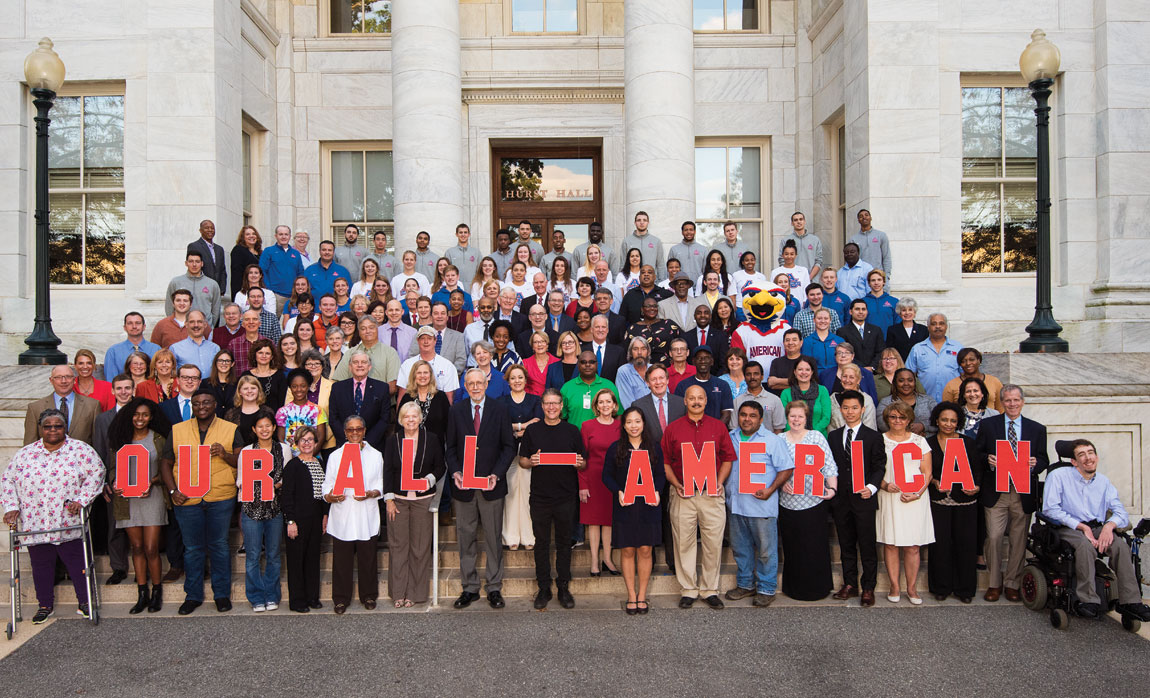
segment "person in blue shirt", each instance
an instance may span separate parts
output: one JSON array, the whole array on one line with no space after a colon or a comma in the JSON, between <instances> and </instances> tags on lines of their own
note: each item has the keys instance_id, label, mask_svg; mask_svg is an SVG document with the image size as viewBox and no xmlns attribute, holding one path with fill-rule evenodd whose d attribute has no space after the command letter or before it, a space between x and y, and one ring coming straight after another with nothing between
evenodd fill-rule
<instances>
[{"instance_id":1,"label":"person in blue shirt","mask_svg":"<svg viewBox=\"0 0 1150 698\"><path fill-rule=\"evenodd\" d=\"M319 246L319 260L307 268L303 275L307 278L313 293L321 296L325 294L334 293L334 283L337 278L342 278L348 282L349 288L352 283L350 273L346 268L334 261L335 247L333 241L322 241Z\"/></svg>"},{"instance_id":2,"label":"person in blue shirt","mask_svg":"<svg viewBox=\"0 0 1150 698\"><path fill-rule=\"evenodd\" d=\"M618 369L615 381L620 397L620 401L624 409L628 408L638 399L650 393L650 388L646 381L646 374L649 366L650 350L647 339L637 335L629 341L628 348L628 362Z\"/></svg>"},{"instance_id":3,"label":"person in blue shirt","mask_svg":"<svg viewBox=\"0 0 1150 698\"><path fill-rule=\"evenodd\" d=\"M260 256L259 265L264 274L265 284L276 296L276 313L281 312L284 304L289 300L295 279L304 274L304 265L300 252L291 245L292 234L289 226L281 225L275 228L275 244L263 249Z\"/></svg>"},{"instance_id":4,"label":"person in blue shirt","mask_svg":"<svg viewBox=\"0 0 1150 698\"><path fill-rule=\"evenodd\" d=\"M859 248L856 243L850 242L844 246L844 258L845 264L838 270L837 289L851 300L862 298L868 293L867 276L873 268L869 263L859 260Z\"/></svg>"},{"instance_id":5,"label":"person in blue shirt","mask_svg":"<svg viewBox=\"0 0 1150 698\"><path fill-rule=\"evenodd\" d=\"M838 278L838 271L832 268L828 268L823 270L819 278L823 291L822 305L837 313L840 326L846 323L848 315L851 298L845 294L837 290L836 286ZM808 307L808 303L804 303L804 307Z\"/></svg>"},{"instance_id":6,"label":"person in blue shirt","mask_svg":"<svg viewBox=\"0 0 1150 698\"><path fill-rule=\"evenodd\" d=\"M758 402L748 401L741 404L737 416L739 427L729 432L733 446L739 453L741 444L747 442L765 444L766 452L744 461L740 458L734 461L725 485L729 514L730 543L736 563L736 587L725 593L727 600L738 600L754 595L753 606L769 607L777 591L778 565L777 543L778 491L792 475L794 461L784 440L762 425L763 407ZM749 467L751 463L764 465L765 473L750 475L748 480L758 487L754 493L739 492L740 467Z\"/></svg>"},{"instance_id":7,"label":"person in blue shirt","mask_svg":"<svg viewBox=\"0 0 1150 698\"><path fill-rule=\"evenodd\" d=\"M943 313L932 313L928 319L928 338L912 347L905 366L914 372L930 396L937 402L942 402L942 392L947 382L960 375L961 371L957 361L957 353L963 346L947 337L948 325L948 318Z\"/></svg>"},{"instance_id":8,"label":"person in blue shirt","mask_svg":"<svg viewBox=\"0 0 1150 698\"><path fill-rule=\"evenodd\" d=\"M1117 576L1119 613L1150 622L1150 608L1142 603L1140 585L1134 567L1129 542L1115 535L1115 530L1129 526L1129 518L1116 488L1103 473L1097 472L1098 457L1094 444L1083 438L1072 442L1073 467L1063 467L1050 470L1046 477L1042 513L1062 526L1056 530L1060 538L1074 548L1074 556L1079 615L1092 618L1102 617L1107 611L1095 588L1095 562L1099 554L1109 556L1111 567Z\"/></svg>"},{"instance_id":9,"label":"person in blue shirt","mask_svg":"<svg viewBox=\"0 0 1150 698\"><path fill-rule=\"evenodd\" d=\"M443 286L432 295L431 298L433 303L441 302L450 306L450 297L452 292L456 290L464 290L463 294L464 302L463 311L470 313L474 312L473 302L470 293L466 291L459 285L459 269L453 265L449 265L443 272Z\"/></svg>"},{"instance_id":10,"label":"person in blue shirt","mask_svg":"<svg viewBox=\"0 0 1150 698\"><path fill-rule=\"evenodd\" d=\"M880 270L875 269L868 273L867 280L870 290L863 298L868 310L867 321L880 329L884 338L889 327L902 321L896 311L899 300L885 291L885 274Z\"/></svg>"},{"instance_id":11,"label":"person in blue shirt","mask_svg":"<svg viewBox=\"0 0 1150 698\"><path fill-rule=\"evenodd\" d=\"M107 350L104 359L104 375L108 377L114 376L125 372L125 363L133 351L141 351L150 358L162 347L143 338L146 324L143 316L138 312L132 311L125 315L123 327L128 339L113 345Z\"/></svg>"},{"instance_id":12,"label":"person in blue shirt","mask_svg":"<svg viewBox=\"0 0 1150 698\"><path fill-rule=\"evenodd\" d=\"M832 311L824 307L815 310L814 317L815 330L802 340L801 354L812 358L816 363L817 371L821 371L829 367L835 366L835 347L847 341L830 331Z\"/></svg>"},{"instance_id":13,"label":"person in blue shirt","mask_svg":"<svg viewBox=\"0 0 1150 698\"><path fill-rule=\"evenodd\" d=\"M729 386L717 377L710 373L714 364L714 359L711 348L703 343L692 350L691 358L696 370L696 374L683 379L678 383L673 394L683 397L690 386L695 385L702 387L706 394L707 401L704 409L704 413L727 424L730 422L730 415L733 410L733 399Z\"/></svg>"}]
</instances>

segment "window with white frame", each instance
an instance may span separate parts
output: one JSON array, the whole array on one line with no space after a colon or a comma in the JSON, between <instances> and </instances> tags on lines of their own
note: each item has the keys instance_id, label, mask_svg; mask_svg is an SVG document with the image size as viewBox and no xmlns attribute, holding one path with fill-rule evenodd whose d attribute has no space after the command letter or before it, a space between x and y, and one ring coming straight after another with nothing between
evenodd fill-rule
<instances>
[{"instance_id":1,"label":"window with white frame","mask_svg":"<svg viewBox=\"0 0 1150 698\"><path fill-rule=\"evenodd\" d=\"M392 152L384 146L371 146L340 145L327 148L326 172L328 185L326 193L327 205L327 229L324 238L338 241L342 244L343 232L347 225L353 223L360 227L360 244L369 244L373 234L382 230L388 233L389 243L394 244L394 222L393 169Z\"/></svg>"},{"instance_id":2,"label":"window with white frame","mask_svg":"<svg viewBox=\"0 0 1150 698\"><path fill-rule=\"evenodd\" d=\"M49 281L54 284L81 285L117 285L125 283L124 103L124 94L82 94L58 96L51 112L49 148Z\"/></svg>"},{"instance_id":3,"label":"window with white frame","mask_svg":"<svg viewBox=\"0 0 1150 698\"><path fill-rule=\"evenodd\" d=\"M693 26L696 31L730 32L745 31L760 31L759 13L761 3L757 0L694 0L693 9Z\"/></svg>"},{"instance_id":4,"label":"window with white frame","mask_svg":"<svg viewBox=\"0 0 1150 698\"><path fill-rule=\"evenodd\" d=\"M1037 268L1036 191L1036 131L1033 99L1025 86L962 86L962 124L963 150L961 191L962 239L962 272L967 273L1031 272Z\"/></svg>"},{"instance_id":5,"label":"window with white frame","mask_svg":"<svg viewBox=\"0 0 1150 698\"><path fill-rule=\"evenodd\" d=\"M579 27L578 0L510 0L511 33L578 33Z\"/></svg>"},{"instance_id":6,"label":"window with white frame","mask_svg":"<svg viewBox=\"0 0 1150 698\"><path fill-rule=\"evenodd\" d=\"M327 0L329 4L329 17L328 33L333 34L387 34L391 32L391 22L392 0Z\"/></svg>"},{"instance_id":7,"label":"window with white frame","mask_svg":"<svg viewBox=\"0 0 1150 698\"><path fill-rule=\"evenodd\" d=\"M723 239L723 223L729 219L739 225L739 237L754 250L759 251L763 228L763 195L762 176L763 150L760 146L737 145L706 145L697 146L695 150L697 239L704 246L714 245Z\"/></svg>"}]
</instances>

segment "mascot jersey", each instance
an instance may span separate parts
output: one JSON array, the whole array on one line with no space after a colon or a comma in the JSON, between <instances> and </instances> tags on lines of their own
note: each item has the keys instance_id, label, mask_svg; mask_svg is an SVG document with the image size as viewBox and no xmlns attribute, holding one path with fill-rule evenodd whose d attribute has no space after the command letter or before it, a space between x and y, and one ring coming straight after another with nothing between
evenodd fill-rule
<instances>
[{"instance_id":1,"label":"mascot jersey","mask_svg":"<svg viewBox=\"0 0 1150 698\"><path fill-rule=\"evenodd\" d=\"M785 355L783 347L783 338L790 325L782 318L786 305L785 291L777 288L762 288L752 284L743 290L743 305L744 313L748 320L739 325L732 333L730 346L742 348L746 352L748 360L756 361L762 365L764 375L768 375L774 359Z\"/></svg>"}]
</instances>

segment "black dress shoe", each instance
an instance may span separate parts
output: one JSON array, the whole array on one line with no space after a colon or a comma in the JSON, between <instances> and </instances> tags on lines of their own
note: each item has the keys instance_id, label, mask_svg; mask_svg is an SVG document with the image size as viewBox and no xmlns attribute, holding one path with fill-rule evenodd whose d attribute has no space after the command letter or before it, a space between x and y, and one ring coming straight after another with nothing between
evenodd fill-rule
<instances>
[{"instance_id":1,"label":"black dress shoe","mask_svg":"<svg viewBox=\"0 0 1150 698\"><path fill-rule=\"evenodd\" d=\"M969 604L973 601L971 596L964 596L960 595L956 597L961 601L961 603L965 604Z\"/></svg>"},{"instance_id":2,"label":"black dress shoe","mask_svg":"<svg viewBox=\"0 0 1150 698\"><path fill-rule=\"evenodd\" d=\"M454 608L461 609L468 607L472 603L480 598L480 595L476 592L471 592L464 591L461 594L453 604Z\"/></svg>"},{"instance_id":3,"label":"black dress shoe","mask_svg":"<svg viewBox=\"0 0 1150 698\"><path fill-rule=\"evenodd\" d=\"M299 613L306 613L310 612L310 608L305 605L303 606L297 606L299 607L289 606L291 611Z\"/></svg>"},{"instance_id":4,"label":"black dress shoe","mask_svg":"<svg viewBox=\"0 0 1150 698\"><path fill-rule=\"evenodd\" d=\"M505 602L500 591L493 591L488 593L487 598L490 605L493 609L501 609L505 607Z\"/></svg>"},{"instance_id":5,"label":"black dress shoe","mask_svg":"<svg viewBox=\"0 0 1150 698\"><path fill-rule=\"evenodd\" d=\"M558 592L557 594L559 602L564 609L571 609L575 607L575 600L569 589L568 583L563 583L558 585Z\"/></svg>"},{"instance_id":6,"label":"black dress shoe","mask_svg":"<svg viewBox=\"0 0 1150 698\"><path fill-rule=\"evenodd\" d=\"M1089 619L1098 619L1102 614L1102 609L1099 604L1091 603L1079 603L1076 610L1079 616Z\"/></svg>"},{"instance_id":7,"label":"black dress shoe","mask_svg":"<svg viewBox=\"0 0 1150 698\"><path fill-rule=\"evenodd\" d=\"M229 598L221 597L214 600L218 612L227 612L232 610L232 604Z\"/></svg>"},{"instance_id":8,"label":"black dress shoe","mask_svg":"<svg viewBox=\"0 0 1150 698\"><path fill-rule=\"evenodd\" d=\"M684 609L688 609L692 607L696 600L695 598L691 597L687 597L683 596L680 600L678 604L679 608Z\"/></svg>"},{"instance_id":9,"label":"black dress shoe","mask_svg":"<svg viewBox=\"0 0 1150 698\"><path fill-rule=\"evenodd\" d=\"M541 610L545 609L552 598L552 593L549 585L545 588L541 587L538 591L534 598L533 607L537 610Z\"/></svg>"},{"instance_id":10,"label":"black dress shoe","mask_svg":"<svg viewBox=\"0 0 1150 698\"><path fill-rule=\"evenodd\" d=\"M124 581L127 577L127 571L123 570L114 570L112 574L106 582L106 585L117 585Z\"/></svg>"},{"instance_id":11,"label":"black dress shoe","mask_svg":"<svg viewBox=\"0 0 1150 698\"><path fill-rule=\"evenodd\" d=\"M346 611L347 607L345 604L335 604L334 608L334 612L339 615L343 615Z\"/></svg>"},{"instance_id":12,"label":"black dress shoe","mask_svg":"<svg viewBox=\"0 0 1150 698\"><path fill-rule=\"evenodd\" d=\"M178 615L185 616L190 614L197 608L202 605L201 601L186 600L178 609Z\"/></svg>"},{"instance_id":13,"label":"black dress shoe","mask_svg":"<svg viewBox=\"0 0 1150 698\"><path fill-rule=\"evenodd\" d=\"M317 600L313 602L310 602L306 605L311 609L318 610L323 608L323 604Z\"/></svg>"},{"instance_id":14,"label":"black dress shoe","mask_svg":"<svg viewBox=\"0 0 1150 698\"><path fill-rule=\"evenodd\" d=\"M375 610L377 607L377 601L374 599L367 599L369 600L363 601L363 605L366 610Z\"/></svg>"},{"instance_id":15,"label":"black dress shoe","mask_svg":"<svg viewBox=\"0 0 1150 698\"><path fill-rule=\"evenodd\" d=\"M1150 607L1140 602L1128 604L1119 604L1117 610L1124 616L1131 617L1144 622L1150 622Z\"/></svg>"},{"instance_id":16,"label":"black dress shoe","mask_svg":"<svg viewBox=\"0 0 1150 698\"><path fill-rule=\"evenodd\" d=\"M724 608L724 604L718 595L712 595L705 598L704 601L711 609L716 610L721 610Z\"/></svg>"}]
</instances>

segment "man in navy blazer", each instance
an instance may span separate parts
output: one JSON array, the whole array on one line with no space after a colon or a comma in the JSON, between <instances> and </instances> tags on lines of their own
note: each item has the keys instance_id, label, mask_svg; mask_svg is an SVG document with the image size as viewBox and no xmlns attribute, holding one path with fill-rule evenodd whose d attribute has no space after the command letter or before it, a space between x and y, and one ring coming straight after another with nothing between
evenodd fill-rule
<instances>
[{"instance_id":1,"label":"man in navy blazer","mask_svg":"<svg viewBox=\"0 0 1150 698\"><path fill-rule=\"evenodd\" d=\"M861 593L861 605L867 607L874 606L877 577L876 516L878 506L877 491L885 475L887 459L883 437L879 432L862 424L864 401L862 393L855 391L844 391L839 398L841 411L845 422L844 426L829 433L827 441L839 470L838 489L831 501L831 510L836 526L843 570L843 585L834 595L835 599L846 600ZM864 489L856 494L853 485L852 443L861 441L863 449L862 461L859 465L863 471ZM859 582L858 564L860 558L862 563L861 586Z\"/></svg>"},{"instance_id":2,"label":"man in navy blazer","mask_svg":"<svg viewBox=\"0 0 1150 698\"><path fill-rule=\"evenodd\" d=\"M880 369L881 354L885 347L885 343L882 331L879 327L866 322L868 311L865 301L861 299L856 299L851 302L848 322L841 326L836 333L854 347L857 363L864 367L870 367L872 371Z\"/></svg>"},{"instance_id":3,"label":"man in navy blazer","mask_svg":"<svg viewBox=\"0 0 1150 698\"><path fill-rule=\"evenodd\" d=\"M507 492L506 475L516 452L510 417L505 407L497 401L486 397L488 378L479 368L472 368L465 373L463 382L469 398L454 403L451 408L446 441L446 457L456 521L460 560L461 596L453 603L456 609L464 608L480 598L477 565L477 532L481 524L485 533L484 548L486 555L485 571L487 598L492 608L498 609L506 606L501 591L504 570L501 545L504 502ZM475 475L488 479L488 488L477 497L474 490L463 488L463 467L467 436L476 436Z\"/></svg>"},{"instance_id":4,"label":"man in navy blazer","mask_svg":"<svg viewBox=\"0 0 1150 698\"><path fill-rule=\"evenodd\" d=\"M693 354L693 350L700 345L702 339L705 335L705 344L711 348L714 359L714 367L711 371L716 375L721 375L727 373L726 362L726 355L729 349L730 338L726 331L711 324L712 316L711 308L705 303L696 307L694 313L696 328L688 331L684 331L682 335L688 344L688 348Z\"/></svg>"},{"instance_id":5,"label":"man in navy blazer","mask_svg":"<svg viewBox=\"0 0 1150 698\"><path fill-rule=\"evenodd\" d=\"M200 253L203 263L202 272L205 277L215 280L221 291L222 297L227 291L228 265L224 249L219 245L214 243L215 230L214 221L204 219L199 226L200 238L187 245L187 251L196 251ZM221 321L218 316L215 321Z\"/></svg>"},{"instance_id":6,"label":"man in navy blazer","mask_svg":"<svg viewBox=\"0 0 1150 698\"><path fill-rule=\"evenodd\" d=\"M337 448L346 442L343 423L349 416L357 415L363 418L367 426L366 441L381 452L390 422L391 398L388 383L368 377L372 364L371 357L359 351L348 358L351 377L333 384L329 395L328 425L335 435ZM357 395L360 403L357 409Z\"/></svg>"},{"instance_id":7,"label":"man in navy blazer","mask_svg":"<svg viewBox=\"0 0 1150 698\"><path fill-rule=\"evenodd\" d=\"M173 425L190 419L192 414L190 406L191 397L200 386L201 376L199 368L193 364L185 364L176 371L176 384L177 392L175 396L159 403L160 412L167 420L169 425ZM184 402L188 403L188 417L184 418L183 409Z\"/></svg>"},{"instance_id":8,"label":"man in navy blazer","mask_svg":"<svg viewBox=\"0 0 1150 698\"><path fill-rule=\"evenodd\" d=\"M980 421L977 444L987 456L988 469L979 495L985 514L987 536L984 551L989 573L988 589L983 597L988 601L996 601L1002 594L1010 601L1021 601L1020 583L1026 556L1027 532L1030 526L1030 516L1036 509L1036 494L1038 483L1038 475L1049 467L1046 426L1021 416L1024 403L1024 393L1020 386L1007 384L999 391L1005 414ZM996 486L997 442L1002 440L1014 442L1023 441L1029 442L1030 494L1019 494L1012 483L1009 492L998 493ZM1001 539L1006 532L1009 542L1007 566L1003 570L1000 549Z\"/></svg>"}]
</instances>

